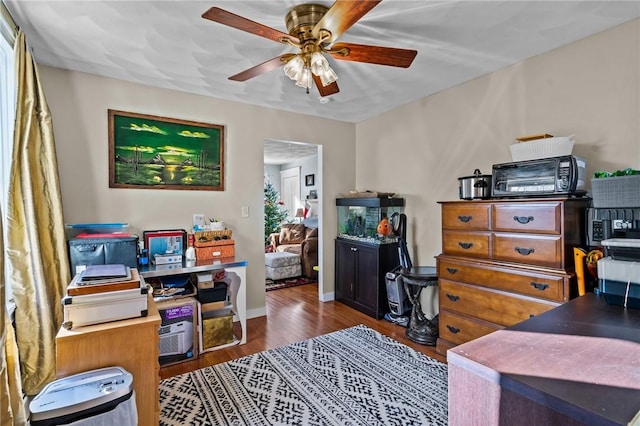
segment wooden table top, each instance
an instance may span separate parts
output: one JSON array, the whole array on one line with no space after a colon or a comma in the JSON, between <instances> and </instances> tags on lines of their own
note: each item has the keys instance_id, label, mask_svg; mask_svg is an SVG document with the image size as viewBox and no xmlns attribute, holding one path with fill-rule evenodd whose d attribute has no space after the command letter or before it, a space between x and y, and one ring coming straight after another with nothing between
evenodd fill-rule
<instances>
[{"instance_id":1,"label":"wooden table top","mask_svg":"<svg viewBox=\"0 0 640 426\"><path fill-rule=\"evenodd\" d=\"M629 424L640 411L640 310L628 309L607 304L602 297L589 293L552 310L506 329L500 330L449 350L447 360L493 381L499 380L501 386L586 424L605 425Z\"/></svg>"}]
</instances>

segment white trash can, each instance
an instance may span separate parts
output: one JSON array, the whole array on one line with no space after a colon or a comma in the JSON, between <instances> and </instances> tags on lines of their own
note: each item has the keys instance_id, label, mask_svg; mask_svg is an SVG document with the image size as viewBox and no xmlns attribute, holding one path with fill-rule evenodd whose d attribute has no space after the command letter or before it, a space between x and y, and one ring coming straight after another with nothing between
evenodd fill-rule
<instances>
[{"instance_id":1,"label":"white trash can","mask_svg":"<svg viewBox=\"0 0 640 426\"><path fill-rule=\"evenodd\" d=\"M32 426L68 425L79 426L136 426L138 421L132 375L121 367L108 367L89 371L58 379L48 384L29 404Z\"/></svg>"}]
</instances>

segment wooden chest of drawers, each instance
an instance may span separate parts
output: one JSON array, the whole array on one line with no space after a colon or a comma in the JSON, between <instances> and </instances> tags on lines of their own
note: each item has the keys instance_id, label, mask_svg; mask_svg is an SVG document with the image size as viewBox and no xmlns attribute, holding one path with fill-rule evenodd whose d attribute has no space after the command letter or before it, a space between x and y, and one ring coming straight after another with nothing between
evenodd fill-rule
<instances>
[{"instance_id":1,"label":"wooden chest of drawers","mask_svg":"<svg viewBox=\"0 0 640 426\"><path fill-rule=\"evenodd\" d=\"M528 199L524 200L497 200L441 202L442 212L442 237L443 253L437 257L439 285L439 336L436 350L443 355L449 348L535 316L569 300L576 293L574 282L573 247L584 244L584 216L590 199Z\"/></svg>"}]
</instances>

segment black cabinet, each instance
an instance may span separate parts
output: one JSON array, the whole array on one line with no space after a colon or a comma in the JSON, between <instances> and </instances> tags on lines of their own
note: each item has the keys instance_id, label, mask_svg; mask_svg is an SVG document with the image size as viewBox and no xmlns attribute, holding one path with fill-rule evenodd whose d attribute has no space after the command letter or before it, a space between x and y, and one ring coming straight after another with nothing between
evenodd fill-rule
<instances>
[{"instance_id":1,"label":"black cabinet","mask_svg":"<svg viewBox=\"0 0 640 426\"><path fill-rule=\"evenodd\" d=\"M398 250L397 243L382 244L382 245L364 243L342 239L336 239L335 251L336 255L336 277L335 282L336 300L377 319L381 318L389 311L386 292L385 274L399 265Z\"/></svg>"}]
</instances>

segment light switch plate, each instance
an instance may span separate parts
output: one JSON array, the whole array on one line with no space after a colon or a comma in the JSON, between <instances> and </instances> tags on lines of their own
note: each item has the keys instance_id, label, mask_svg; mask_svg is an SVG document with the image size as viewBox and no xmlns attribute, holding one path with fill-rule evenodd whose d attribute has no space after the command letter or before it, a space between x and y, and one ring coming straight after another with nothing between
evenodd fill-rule
<instances>
[{"instance_id":1,"label":"light switch plate","mask_svg":"<svg viewBox=\"0 0 640 426\"><path fill-rule=\"evenodd\" d=\"M249 207L247 206L242 206L241 209L241 217L249 217Z\"/></svg>"}]
</instances>

